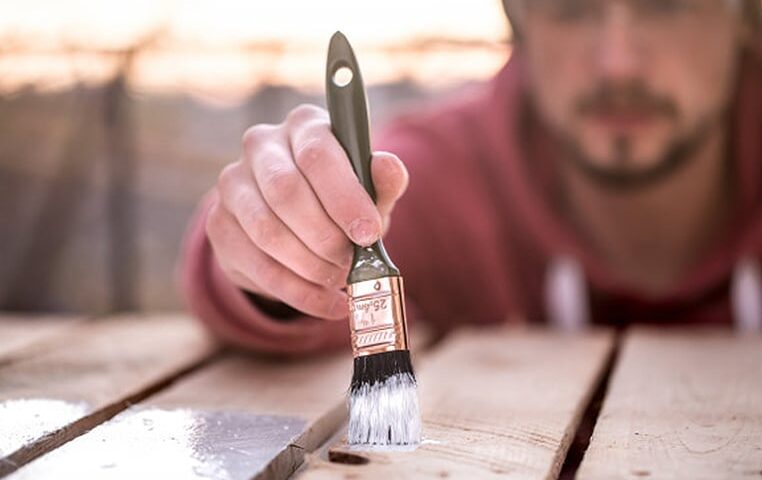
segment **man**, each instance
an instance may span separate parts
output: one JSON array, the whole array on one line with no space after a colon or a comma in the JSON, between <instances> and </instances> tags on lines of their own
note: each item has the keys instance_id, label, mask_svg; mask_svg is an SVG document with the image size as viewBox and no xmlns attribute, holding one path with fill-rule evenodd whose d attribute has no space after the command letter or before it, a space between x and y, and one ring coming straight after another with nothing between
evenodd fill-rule
<instances>
[{"instance_id":1,"label":"man","mask_svg":"<svg viewBox=\"0 0 762 480\"><path fill-rule=\"evenodd\" d=\"M759 0L506 0L505 6L517 37L512 58L492 82L429 110L399 120L376 139L372 171L379 199L375 206L354 178L347 158L331 134L326 112L316 107L298 106L280 125L257 125L245 132L240 160L224 169L188 236L184 259L184 284L191 307L220 337L249 348L285 353L314 351L348 343L346 296L342 289L351 258L350 240L367 246L389 229L384 241L406 279L410 313L445 329L463 323L546 322L576 329L588 323L623 325L638 321L662 324L709 323L757 330L762 319L759 259L762 255L762 73Z\"/></svg>"}]
</instances>

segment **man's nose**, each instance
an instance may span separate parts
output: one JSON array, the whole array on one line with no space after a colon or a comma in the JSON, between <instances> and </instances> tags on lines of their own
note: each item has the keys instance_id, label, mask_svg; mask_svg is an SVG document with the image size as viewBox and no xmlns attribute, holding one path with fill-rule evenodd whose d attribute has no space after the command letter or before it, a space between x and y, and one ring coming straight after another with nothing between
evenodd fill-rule
<instances>
[{"instance_id":1,"label":"man's nose","mask_svg":"<svg viewBox=\"0 0 762 480\"><path fill-rule=\"evenodd\" d=\"M635 15L630 6L623 2L610 2L606 8L606 12L602 20L597 48L597 62L600 76L605 80L616 82L630 80L641 73L642 63L642 42L639 42Z\"/></svg>"}]
</instances>

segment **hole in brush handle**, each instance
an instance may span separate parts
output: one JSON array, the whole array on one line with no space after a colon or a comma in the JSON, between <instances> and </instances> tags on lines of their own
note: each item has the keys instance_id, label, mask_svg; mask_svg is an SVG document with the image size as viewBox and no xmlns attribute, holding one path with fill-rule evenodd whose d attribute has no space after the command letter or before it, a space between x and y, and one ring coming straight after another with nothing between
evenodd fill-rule
<instances>
[{"instance_id":1,"label":"hole in brush handle","mask_svg":"<svg viewBox=\"0 0 762 480\"><path fill-rule=\"evenodd\" d=\"M340 66L335 69L332 78L333 83L338 87L344 87L350 84L353 79L354 75L352 71L349 67L345 66Z\"/></svg>"}]
</instances>

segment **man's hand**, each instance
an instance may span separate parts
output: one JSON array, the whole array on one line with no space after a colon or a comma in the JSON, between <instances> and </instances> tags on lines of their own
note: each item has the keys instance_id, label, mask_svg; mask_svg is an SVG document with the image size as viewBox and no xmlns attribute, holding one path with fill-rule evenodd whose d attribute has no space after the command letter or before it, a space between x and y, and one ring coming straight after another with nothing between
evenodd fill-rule
<instances>
[{"instance_id":1,"label":"man's hand","mask_svg":"<svg viewBox=\"0 0 762 480\"><path fill-rule=\"evenodd\" d=\"M375 206L357 179L347 156L331 131L327 110L303 104L291 111L283 123L276 125L260 124L249 128L243 136L241 157L222 171L217 182L215 199L208 216L206 230L217 259L226 275L241 288L266 297L279 300L307 314L326 319L340 319L348 314L346 293L342 292L352 259L352 242L365 246L374 243L388 227L390 214L395 203L407 187L408 175L403 163L393 154L382 152L373 153L371 171L377 194Z\"/></svg>"}]
</instances>

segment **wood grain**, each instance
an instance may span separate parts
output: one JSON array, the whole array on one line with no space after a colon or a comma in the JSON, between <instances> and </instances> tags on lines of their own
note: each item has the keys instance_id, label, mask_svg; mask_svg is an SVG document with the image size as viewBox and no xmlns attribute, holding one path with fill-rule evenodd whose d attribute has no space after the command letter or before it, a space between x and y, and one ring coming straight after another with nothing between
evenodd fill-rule
<instances>
[{"instance_id":1,"label":"wood grain","mask_svg":"<svg viewBox=\"0 0 762 480\"><path fill-rule=\"evenodd\" d=\"M425 443L413 452L361 452L351 449L341 442L329 449L330 461L318 454L309 456L296 478L303 480L338 478L369 479L412 478L556 478L585 406L604 367L613 343L611 332L600 331L574 336L515 329L466 331L448 339L424 360L418 375L424 426Z\"/></svg>"},{"instance_id":2,"label":"wood grain","mask_svg":"<svg viewBox=\"0 0 762 480\"><path fill-rule=\"evenodd\" d=\"M134 406L87 433L18 470L11 479L93 478L110 479L152 477L196 479L207 478L243 479L260 478L286 478L302 463L305 453L315 450L346 421L345 397L352 373L351 351L347 350L328 355L290 360L232 352L176 382L168 388ZM411 342L416 348L426 343L430 332L416 326L411 332Z\"/></svg>"},{"instance_id":3,"label":"wood grain","mask_svg":"<svg viewBox=\"0 0 762 480\"><path fill-rule=\"evenodd\" d=\"M141 398L173 377L210 357L217 347L196 322L183 315L128 315L79 324L47 342L45 350L35 351L0 367L0 475L8 472L89 429L125 408L127 404Z\"/></svg>"},{"instance_id":4,"label":"wood grain","mask_svg":"<svg viewBox=\"0 0 762 480\"><path fill-rule=\"evenodd\" d=\"M762 337L738 337L726 331L662 331L637 329L627 335L589 447L580 468L578 478L585 479L648 478L680 478L703 479L732 478L759 478L762 473Z\"/></svg>"},{"instance_id":5,"label":"wood grain","mask_svg":"<svg viewBox=\"0 0 762 480\"><path fill-rule=\"evenodd\" d=\"M44 316L32 315L11 315L5 314L0 316L0 363L7 363L11 357L21 355L24 350L45 342L68 330L78 323L84 321L84 317L78 316L48 315Z\"/></svg>"}]
</instances>

